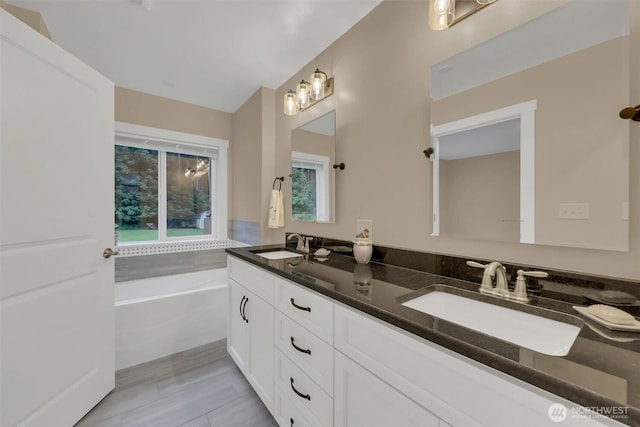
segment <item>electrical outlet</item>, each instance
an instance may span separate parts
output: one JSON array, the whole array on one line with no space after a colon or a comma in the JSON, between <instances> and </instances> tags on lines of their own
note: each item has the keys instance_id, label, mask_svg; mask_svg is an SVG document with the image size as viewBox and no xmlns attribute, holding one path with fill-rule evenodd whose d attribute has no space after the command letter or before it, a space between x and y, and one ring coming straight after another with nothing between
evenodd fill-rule
<instances>
[{"instance_id":1,"label":"electrical outlet","mask_svg":"<svg viewBox=\"0 0 640 427\"><path fill-rule=\"evenodd\" d=\"M578 220L589 219L589 203L561 203L559 206L559 219L567 219Z\"/></svg>"},{"instance_id":2,"label":"electrical outlet","mask_svg":"<svg viewBox=\"0 0 640 427\"><path fill-rule=\"evenodd\" d=\"M356 235L360 234L364 229L368 229L369 237L372 238L372 220L364 220L358 219L356 222Z\"/></svg>"}]
</instances>

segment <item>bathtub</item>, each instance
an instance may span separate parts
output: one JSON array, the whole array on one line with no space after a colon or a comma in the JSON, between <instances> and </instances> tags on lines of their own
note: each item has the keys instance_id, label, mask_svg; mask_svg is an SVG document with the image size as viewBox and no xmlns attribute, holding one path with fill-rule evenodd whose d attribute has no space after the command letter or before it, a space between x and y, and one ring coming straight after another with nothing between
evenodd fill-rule
<instances>
[{"instance_id":1,"label":"bathtub","mask_svg":"<svg viewBox=\"0 0 640 427\"><path fill-rule=\"evenodd\" d=\"M120 282L115 284L115 366L116 370L132 366L165 356L226 338L228 301L227 274L226 268L221 268L190 273Z\"/></svg>"}]
</instances>

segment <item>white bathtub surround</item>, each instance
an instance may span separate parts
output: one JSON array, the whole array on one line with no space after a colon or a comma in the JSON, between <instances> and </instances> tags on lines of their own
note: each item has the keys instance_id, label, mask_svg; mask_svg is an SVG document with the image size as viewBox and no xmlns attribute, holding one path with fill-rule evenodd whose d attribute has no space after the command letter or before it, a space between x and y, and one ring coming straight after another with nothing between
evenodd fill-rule
<instances>
[{"instance_id":1,"label":"white bathtub surround","mask_svg":"<svg viewBox=\"0 0 640 427\"><path fill-rule=\"evenodd\" d=\"M228 297L227 284L227 270L223 268L189 273L121 282L115 283L115 369L122 369L226 338Z\"/></svg>"}]
</instances>

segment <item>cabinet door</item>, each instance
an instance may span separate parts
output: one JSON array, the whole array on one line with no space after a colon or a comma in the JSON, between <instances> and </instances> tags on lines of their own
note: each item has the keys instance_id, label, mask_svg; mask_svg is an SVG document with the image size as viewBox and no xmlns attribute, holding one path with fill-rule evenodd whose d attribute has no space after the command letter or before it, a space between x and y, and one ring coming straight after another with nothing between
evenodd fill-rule
<instances>
[{"instance_id":1,"label":"cabinet door","mask_svg":"<svg viewBox=\"0 0 640 427\"><path fill-rule=\"evenodd\" d=\"M245 318L248 322L250 333L250 368L248 378L254 389L270 412L273 412L274 376L274 343L273 339L274 329L274 311L273 306L249 292L246 293L249 300L244 311Z\"/></svg>"},{"instance_id":2,"label":"cabinet door","mask_svg":"<svg viewBox=\"0 0 640 427\"><path fill-rule=\"evenodd\" d=\"M248 303L247 297L248 293L245 289L233 280L228 279L229 295L229 315L227 345L228 352L241 370L247 376L249 372L250 331L249 330L249 324L245 315Z\"/></svg>"},{"instance_id":3,"label":"cabinet door","mask_svg":"<svg viewBox=\"0 0 640 427\"><path fill-rule=\"evenodd\" d=\"M438 427L440 420L433 414L381 380L376 376L337 351L335 351L335 391L334 401L335 427L386 427L390 426L417 427Z\"/></svg>"}]
</instances>

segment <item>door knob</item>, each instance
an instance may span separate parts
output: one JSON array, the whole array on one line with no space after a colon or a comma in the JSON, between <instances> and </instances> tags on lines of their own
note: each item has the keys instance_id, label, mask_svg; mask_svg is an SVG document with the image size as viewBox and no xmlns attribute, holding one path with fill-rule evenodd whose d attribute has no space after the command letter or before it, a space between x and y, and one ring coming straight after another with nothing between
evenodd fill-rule
<instances>
[{"instance_id":1,"label":"door knob","mask_svg":"<svg viewBox=\"0 0 640 427\"><path fill-rule=\"evenodd\" d=\"M102 254L104 258L109 258L113 255L118 255L119 253L119 251L114 251L114 250L110 248L106 248L105 250L104 248L103 254Z\"/></svg>"}]
</instances>

